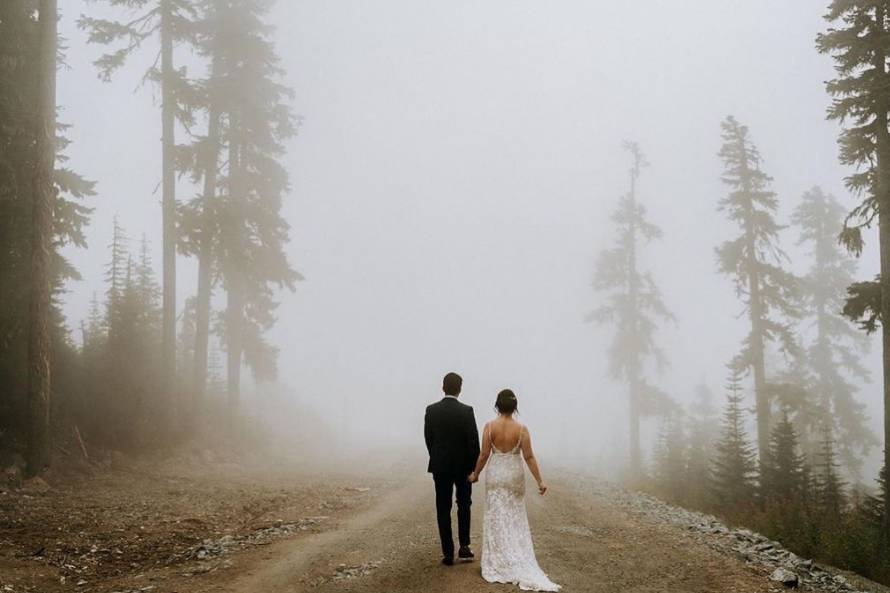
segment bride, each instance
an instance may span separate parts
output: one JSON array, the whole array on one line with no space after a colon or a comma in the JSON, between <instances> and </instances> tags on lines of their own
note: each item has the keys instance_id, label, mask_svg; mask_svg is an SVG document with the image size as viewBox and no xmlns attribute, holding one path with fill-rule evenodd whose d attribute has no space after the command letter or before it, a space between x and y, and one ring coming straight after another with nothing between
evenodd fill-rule
<instances>
[{"instance_id":1,"label":"bride","mask_svg":"<svg viewBox=\"0 0 890 593\"><path fill-rule=\"evenodd\" d=\"M536 480L541 496L548 489L542 480L533 452L528 428L516 421L513 416L517 409L517 398L511 390L505 389L498 394L495 406L499 416L485 425L481 450L475 469L469 477L471 482L476 482L486 463L490 461L486 477L486 506L483 523L483 541L481 567L483 579L493 583L512 583L527 591L558 591L560 586L552 582L540 568L536 559L524 502L525 480L522 458Z\"/></svg>"}]
</instances>

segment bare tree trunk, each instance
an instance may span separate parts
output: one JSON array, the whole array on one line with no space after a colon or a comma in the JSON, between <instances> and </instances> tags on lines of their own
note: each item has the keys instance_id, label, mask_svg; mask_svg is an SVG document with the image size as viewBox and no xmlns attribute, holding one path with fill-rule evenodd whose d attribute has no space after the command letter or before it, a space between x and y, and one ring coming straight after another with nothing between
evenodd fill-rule
<instances>
[{"instance_id":1,"label":"bare tree trunk","mask_svg":"<svg viewBox=\"0 0 890 593\"><path fill-rule=\"evenodd\" d=\"M768 458L771 424L771 414L769 397L767 391L764 354L764 347L760 301L761 297L759 279L753 271L749 275L749 290L750 300L749 309L751 325L750 339L751 365L754 377L755 402L757 431L757 439L759 458L761 465Z\"/></svg>"},{"instance_id":2,"label":"bare tree trunk","mask_svg":"<svg viewBox=\"0 0 890 593\"><path fill-rule=\"evenodd\" d=\"M204 173L204 184L202 202L202 215L201 242L199 254L198 286L197 291L195 341L193 371L193 395L192 416L194 422L201 417L206 390L209 338L209 324L212 284L211 280L214 233L213 215L211 211L216 194L217 183L219 144L219 113L216 107L212 106L209 114L206 163Z\"/></svg>"},{"instance_id":3,"label":"bare tree trunk","mask_svg":"<svg viewBox=\"0 0 890 593\"><path fill-rule=\"evenodd\" d=\"M638 333L639 323L637 317L640 308L639 299L639 289L637 278L636 242L637 238L636 215L636 181L640 173L642 159L638 152L634 152L634 163L630 173L630 187L629 198L631 202L631 214L629 222L628 269L628 295L632 308L631 328L635 348L631 355L635 359L629 362L629 412L630 464L631 480L636 481L641 480L643 474L640 435L641 371Z\"/></svg>"},{"instance_id":4,"label":"bare tree trunk","mask_svg":"<svg viewBox=\"0 0 890 593\"><path fill-rule=\"evenodd\" d=\"M885 545L890 542L890 479L887 479L886 472L890 471L890 133L888 133L888 113L890 106L886 102L879 108L874 127L876 134L877 170L877 188L880 265L882 353L884 436L884 446L883 469L885 473L883 484L883 493L884 504L882 522ZM884 51L878 50L873 56L874 67L881 73L882 78L887 79L886 55ZM875 17L876 26L885 33L886 11L881 7L877 7Z\"/></svg>"},{"instance_id":5,"label":"bare tree trunk","mask_svg":"<svg viewBox=\"0 0 890 593\"><path fill-rule=\"evenodd\" d=\"M28 342L28 379L29 431L26 472L32 477L50 465L51 449L50 418L51 408L51 337L50 333L53 237L53 213L56 189L54 184L56 117L57 0L41 0L39 6L39 93L36 123L36 157L34 175L34 192L32 209L31 276Z\"/></svg>"},{"instance_id":6,"label":"bare tree trunk","mask_svg":"<svg viewBox=\"0 0 890 593\"><path fill-rule=\"evenodd\" d=\"M165 403L162 407L165 411L165 428L170 429L169 422L174 416L176 388L176 240L175 224L176 208L174 159L175 137L175 108L172 84L173 72L173 50L172 9L170 0L162 0L160 32L161 46L162 128L162 206L163 252L162 335L162 361Z\"/></svg>"},{"instance_id":7,"label":"bare tree trunk","mask_svg":"<svg viewBox=\"0 0 890 593\"><path fill-rule=\"evenodd\" d=\"M230 277L227 295L227 323L226 327L227 343L227 402L229 418L233 420L238 410L240 403L240 391L241 369L243 346L242 334L243 330L243 292L241 278ZM241 271L237 271L233 276L239 276Z\"/></svg>"},{"instance_id":8,"label":"bare tree trunk","mask_svg":"<svg viewBox=\"0 0 890 593\"><path fill-rule=\"evenodd\" d=\"M243 198L239 191L240 161L239 146L234 136L238 127L235 115L230 115L229 164L229 201L230 239L236 247L232 252L227 263L229 267L227 282L227 321L226 326L227 348L227 398L229 422L231 428L240 403L240 384L243 347L243 273L243 265L240 259L241 250L240 239L243 220L240 203Z\"/></svg>"}]
</instances>

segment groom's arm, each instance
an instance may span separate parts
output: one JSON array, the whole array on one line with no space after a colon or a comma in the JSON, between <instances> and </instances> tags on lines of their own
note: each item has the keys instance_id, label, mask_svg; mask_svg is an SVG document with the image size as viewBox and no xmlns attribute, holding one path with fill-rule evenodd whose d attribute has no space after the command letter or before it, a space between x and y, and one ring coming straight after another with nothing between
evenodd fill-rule
<instances>
[{"instance_id":1,"label":"groom's arm","mask_svg":"<svg viewBox=\"0 0 890 593\"><path fill-rule=\"evenodd\" d=\"M429 409L427 409L425 413L424 426L424 434L426 446L429 454L431 454L432 448L432 429L430 424L429 415Z\"/></svg>"},{"instance_id":2,"label":"groom's arm","mask_svg":"<svg viewBox=\"0 0 890 593\"><path fill-rule=\"evenodd\" d=\"M469 413L469 425L468 425L470 449L472 455L471 468L476 462L480 453L480 443L478 429L473 408L470 406Z\"/></svg>"}]
</instances>

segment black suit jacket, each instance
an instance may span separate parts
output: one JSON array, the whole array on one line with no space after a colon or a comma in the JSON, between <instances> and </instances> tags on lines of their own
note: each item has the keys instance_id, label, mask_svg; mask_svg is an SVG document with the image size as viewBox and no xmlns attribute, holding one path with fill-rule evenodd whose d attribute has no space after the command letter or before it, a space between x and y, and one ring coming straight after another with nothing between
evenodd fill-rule
<instances>
[{"instance_id":1,"label":"black suit jacket","mask_svg":"<svg viewBox=\"0 0 890 593\"><path fill-rule=\"evenodd\" d=\"M456 476L467 475L473 471L480 451L479 436L473 408L458 401L454 398L446 397L440 401L431 405L426 408L424 432L429 458L428 472L436 474L446 474Z\"/></svg>"}]
</instances>

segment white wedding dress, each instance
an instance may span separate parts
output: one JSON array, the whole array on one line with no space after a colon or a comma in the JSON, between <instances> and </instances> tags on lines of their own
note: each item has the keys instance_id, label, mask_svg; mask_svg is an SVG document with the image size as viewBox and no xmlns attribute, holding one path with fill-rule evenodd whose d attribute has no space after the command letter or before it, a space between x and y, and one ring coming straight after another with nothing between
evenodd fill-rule
<instances>
[{"instance_id":1,"label":"white wedding dress","mask_svg":"<svg viewBox=\"0 0 890 593\"><path fill-rule=\"evenodd\" d=\"M520 440L510 452L504 453L497 450L492 442L492 451L486 471L486 506L483 523L483 537L481 561L481 570L484 580L493 583L512 583L527 591L559 591L560 586L550 581L537 563L530 531L524 499L525 485L524 463L521 454L521 432Z\"/></svg>"}]
</instances>

